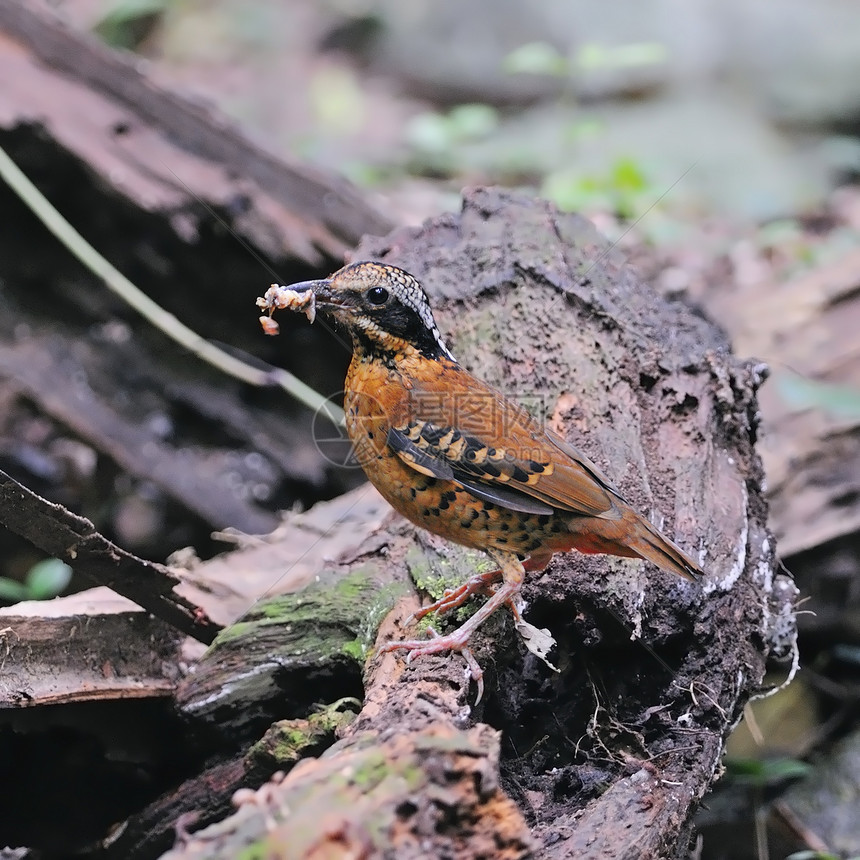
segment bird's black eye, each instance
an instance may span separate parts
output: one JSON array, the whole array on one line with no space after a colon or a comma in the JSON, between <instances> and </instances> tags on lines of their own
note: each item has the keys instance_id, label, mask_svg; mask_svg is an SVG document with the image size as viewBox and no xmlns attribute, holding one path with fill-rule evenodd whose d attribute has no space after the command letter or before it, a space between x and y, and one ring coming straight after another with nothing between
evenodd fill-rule
<instances>
[{"instance_id":1,"label":"bird's black eye","mask_svg":"<svg viewBox=\"0 0 860 860\"><path fill-rule=\"evenodd\" d=\"M374 287L367 291L367 297L370 302L375 305L382 305L389 299L389 293L385 288L379 287Z\"/></svg>"}]
</instances>

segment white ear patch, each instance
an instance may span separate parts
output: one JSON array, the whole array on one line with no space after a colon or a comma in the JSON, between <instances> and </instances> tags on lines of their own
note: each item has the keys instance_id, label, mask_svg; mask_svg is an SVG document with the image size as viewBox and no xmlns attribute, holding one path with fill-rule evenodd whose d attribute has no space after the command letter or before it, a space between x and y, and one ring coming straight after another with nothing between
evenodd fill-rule
<instances>
[{"instance_id":1,"label":"white ear patch","mask_svg":"<svg viewBox=\"0 0 860 860\"><path fill-rule=\"evenodd\" d=\"M389 274L392 290L396 295L400 302L416 312L424 325L432 334L441 351L451 360L455 360L453 356L443 340L435 321L427 296L420 284L411 274L399 269L392 269Z\"/></svg>"}]
</instances>

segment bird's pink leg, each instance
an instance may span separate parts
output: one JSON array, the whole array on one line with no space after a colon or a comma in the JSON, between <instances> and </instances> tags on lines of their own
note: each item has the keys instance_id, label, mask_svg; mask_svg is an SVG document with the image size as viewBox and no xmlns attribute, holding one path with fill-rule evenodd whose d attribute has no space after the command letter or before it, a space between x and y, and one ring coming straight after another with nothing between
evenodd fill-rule
<instances>
[{"instance_id":1,"label":"bird's pink leg","mask_svg":"<svg viewBox=\"0 0 860 860\"><path fill-rule=\"evenodd\" d=\"M488 552L501 565L498 570L474 577L462 586L414 616L422 617L432 611L447 611L460 605L474 592L488 588L496 579L501 579L502 583L483 606L461 626L449 634L440 637L430 628L431 640L410 640L386 643L379 648L380 653L404 650L409 652L406 657L407 663L420 656L456 651L464 655L471 679L475 681L478 691L476 705L483 696L483 673L468 645L470 639L475 630L501 606L509 604L516 618L520 618L514 599L521 589L526 569L539 570L546 566L552 554L538 555L527 559L525 563L520 562L515 554L498 551Z\"/></svg>"},{"instance_id":2,"label":"bird's pink leg","mask_svg":"<svg viewBox=\"0 0 860 860\"><path fill-rule=\"evenodd\" d=\"M472 596L478 594L492 594L492 586L503 579L503 573L500 567L491 571L475 575L457 588L446 590L440 599L429 605L418 610L409 617L406 623L410 624L420 620L431 614L441 615L459 607ZM524 571L539 571L544 569L552 557L553 553L544 553L530 556L522 564Z\"/></svg>"}]
</instances>

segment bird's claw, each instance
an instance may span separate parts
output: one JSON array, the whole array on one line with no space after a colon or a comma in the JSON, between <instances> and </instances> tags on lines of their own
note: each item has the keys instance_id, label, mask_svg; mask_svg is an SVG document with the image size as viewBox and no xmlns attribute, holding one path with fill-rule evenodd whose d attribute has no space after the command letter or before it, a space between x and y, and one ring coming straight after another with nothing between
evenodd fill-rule
<instances>
[{"instance_id":1,"label":"bird's claw","mask_svg":"<svg viewBox=\"0 0 860 860\"><path fill-rule=\"evenodd\" d=\"M477 691L475 706L481 701L484 691L483 672L467 643L468 637L458 636L459 630L445 636L441 636L431 627L427 627L430 640L409 640L393 642L389 642L379 647L379 653L389 653L402 650L408 651L404 660L408 665L417 657L456 651L462 655L466 663L466 672L467 678L475 682Z\"/></svg>"},{"instance_id":2,"label":"bird's claw","mask_svg":"<svg viewBox=\"0 0 860 860\"><path fill-rule=\"evenodd\" d=\"M441 598L428 606L418 610L407 619L407 624L412 624L431 614L441 615L461 606L473 595L491 593L493 584L501 579L501 571L496 570L474 576L458 587L445 590Z\"/></svg>"}]
</instances>

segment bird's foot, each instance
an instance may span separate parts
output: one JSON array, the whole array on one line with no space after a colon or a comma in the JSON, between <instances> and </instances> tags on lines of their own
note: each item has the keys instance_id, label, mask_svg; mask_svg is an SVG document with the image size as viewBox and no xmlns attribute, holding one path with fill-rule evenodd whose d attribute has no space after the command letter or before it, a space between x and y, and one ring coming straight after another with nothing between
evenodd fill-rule
<instances>
[{"instance_id":1,"label":"bird's foot","mask_svg":"<svg viewBox=\"0 0 860 860\"><path fill-rule=\"evenodd\" d=\"M472 633L491 615L501 606L507 604L513 608L518 618L514 599L520 590L521 582L503 582L495 591L490 598L476 613L457 629L446 635L440 636L430 627L431 640L408 640L401 642L390 642L381 646L379 652L384 653L400 650L408 651L407 662L411 662L415 657L452 651L461 652L467 664L469 677L475 681L478 694L475 705L480 701L484 692L483 673L468 645Z\"/></svg>"},{"instance_id":2,"label":"bird's foot","mask_svg":"<svg viewBox=\"0 0 860 860\"><path fill-rule=\"evenodd\" d=\"M418 610L407 619L407 624L411 624L431 614L441 615L459 607L475 594L491 594L492 586L502 579L502 571L498 569L474 576L456 588L446 590L440 599L429 605Z\"/></svg>"},{"instance_id":3,"label":"bird's foot","mask_svg":"<svg viewBox=\"0 0 860 860\"><path fill-rule=\"evenodd\" d=\"M422 656L456 651L462 655L466 663L467 669L467 675L476 685L477 691L476 706L481 700L484 692L483 671L477 662L468 643L470 636L470 631L466 631L465 635L460 634L464 627L459 628L448 635L441 636L431 627L427 627L430 640L407 640L399 642L390 642L383 645L378 649L380 653L388 653L400 650L408 651L405 660L408 665L414 658Z\"/></svg>"}]
</instances>

